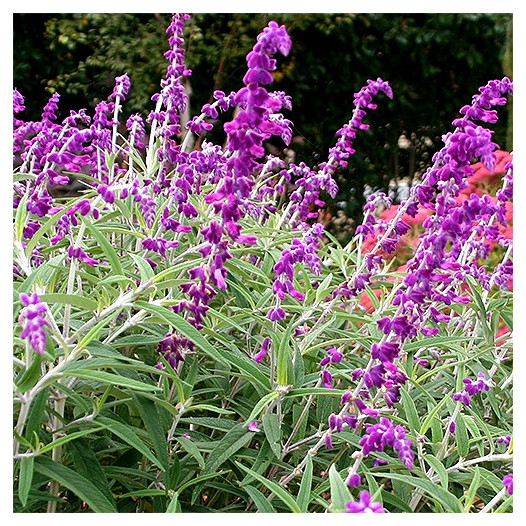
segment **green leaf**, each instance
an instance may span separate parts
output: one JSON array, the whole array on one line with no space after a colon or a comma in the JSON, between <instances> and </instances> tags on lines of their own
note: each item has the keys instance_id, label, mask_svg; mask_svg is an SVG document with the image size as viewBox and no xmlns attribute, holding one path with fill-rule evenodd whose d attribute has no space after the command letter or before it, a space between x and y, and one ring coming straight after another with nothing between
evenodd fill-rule
<instances>
[{"instance_id":1,"label":"green leaf","mask_svg":"<svg viewBox=\"0 0 526 526\"><path fill-rule=\"evenodd\" d=\"M274 349L276 349L276 375L278 386L286 386L289 382L288 375L289 367L292 363L292 355L290 351L291 335L293 329L293 325L289 324L284 334L280 335L276 334L273 343Z\"/></svg>"},{"instance_id":2,"label":"green leaf","mask_svg":"<svg viewBox=\"0 0 526 526\"><path fill-rule=\"evenodd\" d=\"M75 466L75 470L80 474L92 481L95 486L111 501L113 498L110 484L94 452L87 441L83 439L79 439L69 443L67 449L72 459Z\"/></svg>"},{"instance_id":3,"label":"green leaf","mask_svg":"<svg viewBox=\"0 0 526 526\"><path fill-rule=\"evenodd\" d=\"M104 428L100 426L68 434L59 438L52 442L45 445L40 449L40 453L45 453L59 446L61 446L71 441L79 438L86 435L92 434Z\"/></svg>"},{"instance_id":4,"label":"green leaf","mask_svg":"<svg viewBox=\"0 0 526 526\"><path fill-rule=\"evenodd\" d=\"M293 497L283 488L276 483L267 479L261 475L254 471L246 467L239 462L235 461L235 464L241 469L252 476L278 497L292 512L297 513L302 513L301 509L295 501Z\"/></svg>"},{"instance_id":5,"label":"green leaf","mask_svg":"<svg viewBox=\"0 0 526 526\"><path fill-rule=\"evenodd\" d=\"M401 398L402 406L404 410L406 418L409 424L412 431L418 431L421 426L417 410L414 402L412 396L408 392L406 388L402 388L401 393Z\"/></svg>"},{"instance_id":6,"label":"green leaf","mask_svg":"<svg viewBox=\"0 0 526 526\"><path fill-rule=\"evenodd\" d=\"M447 512L454 513L461 513L461 508L458 499L451 493L440 486L428 480L411 476L396 474L398 473L380 473L374 472L374 476L378 478L383 478L392 479L406 482L414 487L419 489L443 505Z\"/></svg>"},{"instance_id":7,"label":"green leaf","mask_svg":"<svg viewBox=\"0 0 526 526\"><path fill-rule=\"evenodd\" d=\"M94 300L75 294L48 293L50 294L41 294L40 297L41 300L47 303L54 304L56 303L61 304L67 304L75 306L86 310L90 312L96 311L98 307L98 303Z\"/></svg>"},{"instance_id":8,"label":"green leaf","mask_svg":"<svg viewBox=\"0 0 526 526\"><path fill-rule=\"evenodd\" d=\"M318 388L315 387L311 388L301 388L293 389L285 395L285 398L289 398L301 396L308 396L312 395L321 396L327 396L336 397L340 398L346 391L341 389L333 389L318 387Z\"/></svg>"},{"instance_id":9,"label":"green leaf","mask_svg":"<svg viewBox=\"0 0 526 526\"><path fill-rule=\"evenodd\" d=\"M244 424L237 424L236 426L229 430L217 444L206 459L205 466L203 470L203 474L207 474L217 470L223 463L232 458L235 453L244 446L252 439L253 433L247 430Z\"/></svg>"},{"instance_id":10,"label":"green leaf","mask_svg":"<svg viewBox=\"0 0 526 526\"><path fill-rule=\"evenodd\" d=\"M197 446L190 440L184 437L176 437L176 439L184 450L196 459L201 469L204 469L205 465L205 462Z\"/></svg>"},{"instance_id":11,"label":"green leaf","mask_svg":"<svg viewBox=\"0 0 526 526\"><path fill-rule=\"evenodd\" d=\"M256 420L263 409L266 406L273 400L279 396L279 393L276 391L272 391L261 398L256 404L247 419L247 422L250 422Z\"/></svg>"},{"instance_id":12,"label":"green leaf","mask_svg":"<svg viewBox=\"0 0 526 526\"><path fill-rule=\"evenodd\" d=\"M75 471L44 456L40 456L35 459L34 469L51 480L55 480L73 492L92 509L95 513L116 513L117 510L114 502L110 500L89 480Z\"/></svg>"},{"instance_id":13,"label":"green leaf","mask_svg":"<svg viewBox=\"0 0 526 526\"><path fill-rule=\"evenodd\" d=\"M265 413L262 418L263 429L270 446L273 452L277 459L280 459L281 455L281 429L278 415L274 413Z\"/></svg>"},{"instance_id":14,"label":"green leaf","mask_svg":"<svg viewBox=\"0 0 526 526\"><path fill-rule=\"evenodd\" d=\"M481 475L479 467L475 467L473 471L473 478L471 483L467 491L464 496L464 506L463 513L469 513L474 501L477 496L477 492L480 486L481 482Z\"/></svg>"},{"instance_id":15,"label":"green leaf","mask_svg":"<svg viewBox=\"0 0 526 526\"><path fill-rule=\"evenodd\" d=\"M456 423L455 434L457 445L459 455L464 458L468 455L469 451L469 440L466 426L464 420L463 416L459 413L456 419Z\"/></svg>"},{"instance_id":16,"label":"green leaf","mask_svg":"<svg viewBox=\"0 0 526 526\"><path fill-rule=\"evenodd\" d=\"M201 475L197 477L191 479L183 484L177 489L177 493L181 494L184 490L191 486L212 478L229 473L232 470L224 470L226 471L217 472Z\"/></svg>"},{"instance_id":17,"label":"green leaf","mask_svg":"<svg viewBox=\"0 0 526 526\"><path fill-rule=\"evenodd\" d=\"M100 333L113 319L119 315L121 309L119 309L109 314L89 330L79 342L76 347L80 349L85 348L94 340L98 337Z\"/></svg>"},{"instance_id":18,"label":"green leaf","mask_svg":"<svg viewBox=\"0 0 526 526\"><path fill-rule=\"evenodd\" d=\"M112 274L122 276L124 276L124 272L120 262L120 259L116 251L111 244L106 238L102 232L85 217L83 215L82 220L84 224L101 248L108 259L112 269Z\"/></svg>"},{"instance_id":19,"label":"green leaf","mask_svg":"<svg viewBox=\"0 0 526 526\"><path fill-rule=\"evenodd\" d=\"M34 387L42 375L42 370L41 365L43 358L40 354L33 353L31 359L31 363L28 368L18 375L15 380L15 384L18 391L23 393Z\"/></svg>"},{"instance_id":20,"label":"green leaf","mask_svg":"<svg viewBox=\"0 0 526 526\"><path fill-rule=\"evenodd\" d=\"M450 394L446 393L440 402L431 410L422 424L422 425L418 434L425 435L430 426L432 421L440 410L447 402Z\"/></svg>"},{"instance_id":21,"label":"green leaf","mask_svg":"<svg viewBox=\"0 0 526 526\"><path fill-rule=\"evenodd\" d=\"M166 513L181 513L181 505L178 499L180 495L176 492L175 492L166 510Z\"/></svg>"},{"instance_id":22,"label":"green leaf","mask_svg":"<svg viewBox=\"0 0 526 526\"><path fill-rule=\"evenodd\" d=\"M442 463L439 459L432 455L429 454L424 456L424 460L435 472L439 478L441 484L446 490L448 486L448 474L446 469Z\"/></svg>"},{"instance_id":23,"label":"green leaf","mask_svg":"<svg viewBox=\"0 0 526 526\"><path fill-rule=\"evenodd\" d=\"M142 257L133 253L129 253L129 255L133 260L139 271L140 276L141 280L141 283L145 283L154 277L155 275L154 271L151 265Z\"/></svg>"},{"instance_id":24,"label":"green leaf","mask_svg":"<svg viewBox=\"0 0 526 526\"><path fill-rule=\"evenodd\" d=\"M159 387L155 385L149 384L119 375L102 371L93 371L82 368L69 367L63 370L64 375L71 376L88 380L92 380L107 384L128 388L141 391L160 391Z\"/></svg>"},{"instance_id":25,"label":"green leaf","mask_svg":"<svg viewBox=\"0 0 526 526\"><path fill-rule=\"evenodd\" d=\"M313 476L313 461L311 455L307 455L307 459L300 486L297 497L297 503L301 509L303 513L308 513L308 506L310 502L310 496L312 484Z\"/></svg>"},{"instance_id":26,"label":"green leaf","mask_svg":"<svg viewBox=\"0 0 526 526\"><path fill-rule=\"evenodd\" d=\"M49 387L46 387L36 396L31 405L28 419L26 424L25 435L28 441L32 442L35 434L39 439L40 435L40 431L49 396Z\"/></svg>"},{"instance_id":27,"label":"green leaf","mask_svg":"<svg viewBox=\"0 0 526 526\"><path fill-rule=\"evenodd\" d=\"M243 486L243 488L248 494L250 498L256 506L259 512L264 513L276 513L276 510L268 499L262 492L255 488L249 485Z\"/></svg>"},{"instance_id":28,"label":"green leaf","mask_svg":"<svg viewBox=\"0 0 526 526\"><path fill-rule=\"evenodd\" d=\"M35 457L25 457L20 460L20 470L19 475L18 494L19 498L24 507L26 506L28 498L30 488L32 483L34 470L34 463Z\"/></svg>"},{"instance_id":29,"label":"green leaf","mask_svg":"<svg viewBox=\"0 0 526 526\"><path fill-rule=\"evenodd\" d=\"M23 239L23 232L26 225L26 221L28 213L27 208L27 202L29 195L29 191L27 191L22 197L18 205L16 212L14 226L15 235L15 239L19 242Z\"/></svg>"},{"instance_id":30,"label":"green leaf","mask_svg":"<svg viewBox=\"0 0 526 526\"><path fill-rule=\"evenodd\" d=\"M329 477L331 497L331 512L341 513L344 512L346 508L345 503L353 500L348 487L342 479L336 468L335 464L332 464L329 470Z\"/></svg>"},{"instance_id":31,"label":"green leaf","mask_svg":"<svg viewBox=\"0 0 526 526\"><path fill-rule=\"evenodd\" d=\"M150 399L145 398L137 393L131 393L152 443L157 457L163 466L164 470L167 471L169 466L168 449L165 430L161 422L159 413L156 404Z\"/></svg>"},{"instance_id":32,"label":"green leaf","mask_svg":"<svg viewBox=\"0 0 526 526\"><path fill-rule=\"evenodd\" d=\"M165 469L162 463L152 454L150 450L133 430L128 426L110 418L99 415L96 419L96 423L102 425L126 443L141 453L163 471Z\"/></svg>"}]
</instances>

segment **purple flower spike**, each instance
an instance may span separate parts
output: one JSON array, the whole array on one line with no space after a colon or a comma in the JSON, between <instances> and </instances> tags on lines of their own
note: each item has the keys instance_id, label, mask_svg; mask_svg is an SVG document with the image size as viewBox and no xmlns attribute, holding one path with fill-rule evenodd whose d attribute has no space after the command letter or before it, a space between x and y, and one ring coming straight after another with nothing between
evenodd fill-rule
<instances>
[{"instance_id":1,"label":"purple flower spike","mask_svg":"<svg viewBox=\"0 0 526 526\"><path fill-rule=\"evenodd\" d=\"M20 313L19 320L23 330L20 335L22 339L27 339L34 351L39 354L43 354L45 350L47 340L47 336L44 327L47 323L43 316L47 310L46 304L41 302L37 294L33 293L29 296L22 292L19 297L20 301L24 307Z\"/></svg>"},{"instance_id":2,"label":"purple flower spike","mask_svg":"<svg viewBox=\"0 0 526 526\"><path fill-rule=\"evenodd\" d=\"M372 502L371 497L368 491L364 490L360 494L359 501L355 502L346 502L347 513L386 513L382 506L379 502Z\"/></svg>"}]
</instances>

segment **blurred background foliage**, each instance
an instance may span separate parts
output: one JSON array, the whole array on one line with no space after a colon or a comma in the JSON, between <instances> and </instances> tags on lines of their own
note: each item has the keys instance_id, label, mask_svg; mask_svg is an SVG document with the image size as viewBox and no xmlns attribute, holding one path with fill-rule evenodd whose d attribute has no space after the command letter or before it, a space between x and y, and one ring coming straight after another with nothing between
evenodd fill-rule
<instances>
[{"instance_id":1,"label":"blurred background foliage","mask_svg":"<svg viewBox=\"0 0 526 526\"><path fill-rule=\"evenodd\" d=\"M326 159L328 149L334 144L336 131L350 118L354 93L370 78L380 77L390 82L394 92L394 100L379 97L377 110L368 114L371 130L360 133L356 141L356 153L346 169L337 174L340 194L330 204L328 215L346 232L360 216L364 184L386 191L391 180L410 182L426 169L433 153L441 147L441 135L452 130L451 123L462 106L471 102L472 95L489 80L507 75L512 78L512 14L456 14L298 13L278 14L239 13L227 14L196 13L186 24L187 65L192 69L190 109L192 114L197 113L216 88L228 92L239 89L246 69L245 58L262 28L271 20L286 25L294 44L288 57L279 57L273 88L292 95L293 111L284 113L294 122L294 150L296 162L304 161L311 166ZM167 66L163 54L167 48L166 29L170 20L169 14L47 14L14 14L14 85L26 98L25 120L38 120L49 95L57 90L61 95L60 109L64 118L71 109L92 108L111 93L115 77L127 72L132 80L131 96L125 105L125 116L139 111L144 117L153 107L150 97L157 92ZM502 149L512 149L511 105L500 113L500 121L495 128L495 140ZM209 139L222 142L222 126L218 124ZM269 147L273 153L281 152L285 146L277 140Z\"/></svg>"}]
</instances>

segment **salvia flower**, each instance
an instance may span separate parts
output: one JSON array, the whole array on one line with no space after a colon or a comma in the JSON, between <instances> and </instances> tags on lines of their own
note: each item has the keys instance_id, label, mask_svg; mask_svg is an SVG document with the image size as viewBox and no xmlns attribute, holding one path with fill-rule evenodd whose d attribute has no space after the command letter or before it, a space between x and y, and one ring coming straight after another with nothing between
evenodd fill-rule
<instances>
[{"instance_id":1,"label":"salvia flower","mask_svg":"<svg viewBox=\"0 0 526 526\"><path fill-rule=\"evenodd\" d=\"M507 492L509 495L513 495L513 474L508 474L503 478L502 482L505 487Z\"/></svg>"},{"instance_id":2,"label":"salvia flower","mask_svg":"<svg viewBox=\"0 0 526 526\"><path fill-rule=\"evenodd\" d=\"M43 316L47 310L47 305L40 300L37 294L34 292L30 295L21 292L19 298L23 308L20 313L19 320L22 327L21 338L27 339L30 345L36 353L43 354L45 350L47 340L47 336L44 328L48 323Z\"/></svg>"},{"instance_id":3,"label":"salvia flower","mask_svg":"<svg viewBox=\"0 0 526 526\"><path fill-rule=\"evenodd\" d=\"M345 503L346 507L346 513L386 513L385 509L382 507L381 503L372 501L371 496L367 490L360 491L359 500L355 502L349 501Z\"/></svg>"},{"instance_id":4,"label":"salvia flower","mask_svg":"<svg viewBox=\"0 0 526 526\"><path fill-rule=\"evenodd\" d=\"M186 352L194 350L194 343L188 339L180 336L175 332L166 334L164 339L159 342L157 349L158 352L164 355L164 357L173 368L175 368L179 362L184 361Z\"/></svg>"},{"instance_id":5,"label":"salvia flower","mask_svg":"<svg viewBox=\"0 0 526 526\"><path fill-rule=\"evenodd\" d=\"M254 432L255 433L260 431L259 426L258 428L258 423L257 421L253 421L249 423L247 427L250 432Z\"/></svg>"},{"instance_id":6,"label":"salvia flower","mask_svg":"<svg viewBox=\"0 0 526 526\"><path fill-rule=\"evenodd\" d=\"M261 363L266 355L268 354L268 352L271 341L269 337L265 337L262 343L260 351L254 356L254 360L258 363Z\"/></svg>"},{"instance_id":7,"label":"salvia flower","mask_svg":"<svg viewBox=\"0 0 526 526\"><path fill-rule=\"evenodd\" d=\"M362 482L361 479L360 475L357 473L353 473L348 479L347 483L350 488L355 487L361 485Z\"/></svg>"},{"instance_id":8,"label":"salvia flower","mask_svg":"<svg viewBox=\"0 0 526 526\"><path fill-rule=\"evenodd\" d=\"M390 420L385 417L381 417L379 423L375 424L371 424L366 427L366 432L359 443L362 447L363 454L367 456L370 452L379 451L383 451L386 446L393 448L397 453L401 461L408 469L412 469L414 464L414 454L411 448L413 444L411 440L406 437L406 431L404 427L400 425L394 426Z\"/></svg>"},{"instance_id":9,"label":"salvia flower","mask_svg":"<svg viewBox=\"0 0 526 526\"><path fill-rule=\"evenodd\" d=\"M130 89L131 83L129 76L127 74L123 74L123 75L115 78L115 84L114 89L111 95L110 94L110 99L115 99L118 97L122 101L124 101Z\"/></svg>"},{"instance_id":10,"label":"salvia flower","mask_svg":"<svg viewBox=\"0 0 526 526\"><path fill-rule=\"evenodd\" d=\"M472 380L468 378L463 378L464 387L462 390L457 392L452 395L453 400L458 401L465 405L470 405L471 397L477 394L482 391L488 391L495 385L491 379L486 378L486 376L483 372L479 372L476 380Z\"/></svg>"}]
</instances>

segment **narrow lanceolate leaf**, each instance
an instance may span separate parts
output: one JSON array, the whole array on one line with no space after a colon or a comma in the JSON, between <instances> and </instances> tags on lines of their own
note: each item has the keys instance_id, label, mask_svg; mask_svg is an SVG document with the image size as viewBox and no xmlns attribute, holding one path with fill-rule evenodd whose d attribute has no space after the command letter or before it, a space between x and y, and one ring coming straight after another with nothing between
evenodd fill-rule
<instances>
[{"instance_id":1,"label":"narrow lanceolate leaf","mask_svg":"<svg viewBox=\"0 0 526 526\"><path fill-rule=\"evenodd\" d=\"M204 469L205 465L205 462L197 446L190 440L184 437L177 437L176 439L184 450L197 460L198 464L201 469Z\"/></svg>"},{"instance_id":2,"label":"narrow lanceolate leaf","mask_svg":"<svg viewBox=\"0 0 526 526\"><path fill-rule=\"evenodd\" d=\"M164 465L152 454L150 450L133 430L128 426L110 418L102 416L97 416L96 421L97 423L103 426L113 433L126 443L141 453L152 462L160 469L164 471Z\"/></svg>"},{"instance_id":3,"label":"narrow lanceolate leaf","mask_svg":"<svg viewBox=\"0 0 526 526\"><path fill-rule=\"evenodd\" d=\"M273 400L279 396L279 394L276 390L266 394L266 395L257 402L247 420L249 422L256 420L263 409L266 406Z\"/></svg>"},{"instance_id":4,"label":"narrow lanceolate leaf","mask_svg":"<svg viewBox=\"0 0 526 526\"><path fill-rule=\"evenodd\" d=\"M68 434L59 438L52 442L43 446L39 452L43 454L59 446L66 444L71 441L77 439L86 435L92 434L104 428L101 426L96 427Z\"/></svg>"},{"instance_id":5,"label":"narrow lanceolate leaf","mask_svg":"<svg viewBox=\"0 0 526 526\"><path fill-rule=\"evenodd\" d=\"M290 493L276 483L267 479L249 468L245 467L242 463L235 461L236 465L241 469L253 477L262 484L279 498L292 512L297 513L301 513L302 511Z\"/></svg>"},{"instance_id":6,"label":"narrow lanceolate leaf","mask_svg":"<svg viewBox=\"0 0 526 526\"><path fill-rule=\"evenodd\" d=\"M266 496L260 491L256 488L248 485L243 488L248 494L250 498L257 508L260 513L276 513L276 510Z\"/></svg>"},{"instance_id":7,"label":"narrow lanceolate leaf","mask_svg":"<svg viewBox=\"0 0 526 526\"><path fill-rule=\"evenodd\" d=\"M417 431L421 428L420 422L414 401L410 394L408 392L406 388L402 388L401 392L402 406L406 415L406 419L409 424L412 431Z\"/></svg>"},{"instance_id":8,"label":"narrow lanceolate leaf","mask_svg":"<svg viewBox=\"0 0 526 526\"><path fill-rule=\"evenodd\" d=\"M333 512L343 512L346 508L345 503L353 500L349 489L338 472L334 464L333 463L329 469L329 478L331 494L331 508Z\"/></svg>"},{"instance_id":9,"label":"narrow lanceolate leaf","mask_svg":"<svg viewBox=\"0 0 526 526\"><path fill-rule=\"evenodd\" d=\"M92 312L97 310L98 304L95 300L82 296L75 294L50 293L48 294L41 294L40 297L41 300L49 304L67 304L81 308L86 310Z\"/></svg>"},{"instance_id":10,"label":"narrow lanceolate leaf","mask_svg":"<svg viewBox=\"0 0 526 526\"><path fill-rule=\"evenodd\" d=\"M308 506L310 502L310 496L312 484L313 476L313 463L312 456L308 455L297 498L297 503L301 509L303 513L308 513Z\"/></svg>"},{"instance_id":11,"label":"narrow lanceolate leaf","mask_svg":"<svg viewBox=\"0 0 526 526\"><path fill-rule=\"evenodd\" d=\"M114 275L124 276L124 272L118 255L116 251L103 233L101 233L99 229L83 216L82 218L83 222L91 234L95 239L107 258L109 263L111 266Z\"/></svg>"},{"instance_id":12,"label":"narrow lanceolate leaf","mask_svg":"<svg viewBox=\"0 0 526 526\"><path fill-rule=\"evenodd\" d=\"M180 495L176 492L175 492L166 510L166 513L181 513L181 505L178 499Z\"/></svg>"},{"instance_id":13,"label":"narrow lanceolate leaf","mask_svg":"<svg viewBox=\"0 0 526 526\"><path fill-rule=\"evenodd\" d=\"M442 462L432 455L427 454L429 455L425 455L424 460L435 472L439 479L442 486L447 490L448 484L448 475L447 471Z\"/></svg>"},{"instance_id":14,"label":"narrow lanceolate leaf","mask_svg":"<svg viewBox=\"0 0 526 526\"><path fill-rule=\"evenodd\" d=\"M459 413L456 419L456 424L455 433L457 444L458 452L460 456L465 458L469 452L469 440L466 426L464 420L463 416Z\"/></svg>"},{"instance_id":15,"label":"narrow lanceolate leaf","mask_svg":"<svg viewBox=\"0 0 526 526\"><path fill-rule=\"evenodd\" d=\"M263 429L266 437L273 452L277 459L280 459L281 455L281 428L278 415L274 413L267 413L262 416Z\"/></svg>"},{"instance_id":16,"label":"narrow lanceolate leaf","mask_svg":"<svg viewBox=\"0 0 526 526\"><path fill-rule=\"evenodd\" d=\"M464 497L464 506L463 513L469 513L470 510L477 496L477 492L481 484L481 475L479 467L474 467L474 476L469 488Z\"/></svg>"},{"instance_id":17,"label":"narrow lanceolate leaf","mask_svg":"<svg viewBox=\"0 0 526 526\"><path fill-rule=\"evenodd\" d=\"M374 476L380 479L384 478L398 480L409 484L416 488L421 490L429 496L442 504L446 512L453 513L460 513L461 509L459 501L453 494L440 486L428 480L411 476L392 473L374 473Z\"/></svg>"},{"instance_id":18,"label":"narrow lanceolate leaf","mask_svg":"<svg viewBox=\"0 0 526 526\"><path fill-rule=\"evenodd\" d=\"M238 424L226 433L220 441L219 441L206 460L203 474L207 474L216 471L223 463L232 458L234 454L251 440L253 433L247 430L244 424Z\"/></svg>"},{"instance_id":19,"label":"narrow lanceolate leaf","mask_svg":"<svg viewBox=\"0 0 526 526\"><path fill-rule=\"evenodd\" d=\"M78 368L69 369L69 368L63 371L65 375L73 376L79 378L96 381L110 385L129 388L134 390L145 391L158 391L161 389L155 385L145 383L119 375L102 371L94 371Z\"/></svg>"},{"instance_id":20,"label":"narrow lanceolate leaf","mask_svg":"<svg viewBox=\"0 0 526 526\"><path fill-rule=\"evenodd\" d=\"M169 462L168 457L168 449L165 430L161 422L158 410L156 404L151 400L143 397L136 393L132 393L132 396L135 402L152 443L157 457L162 464L165 471L168 470L168 466Z\"/></svg>"},{"instance_id":21,"label":"narrow lanceolate leaf","mask_svg":"<svg viewBox=\"0 0 526 526\"><path fill-rule=\"evenodd\" d=\"M24 506L27 504L28 496L31 485L33 479L34 467L34 463L35 457L25 457L20 460L19 482L18 487L18 495L21 502Z\"/></svg>"},{"instance_id":22,"label":"narrow lanceolate leaf","mask_svg":"<svg viewBox=\"0 0 526 526\"><path fill-rule=\"evenodd\" d=\"M95 513L117 513L115 503L106 496L89 480L75 471L44 456L40 456L35 459L34 470L45 476L50 480L55 480L74 493L92 509Z\"/></svg>"}]
</instances>

